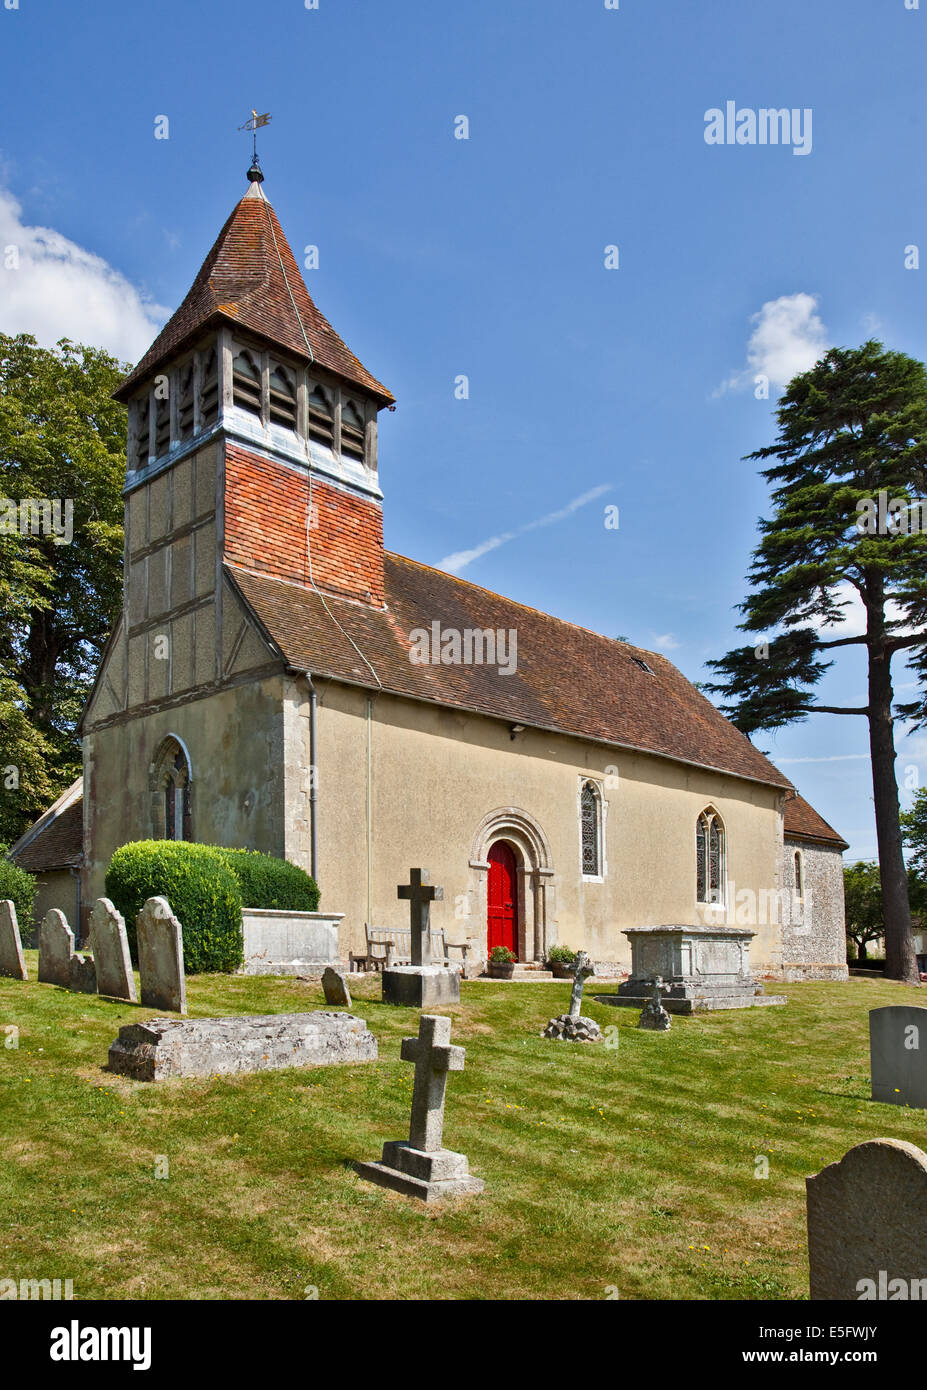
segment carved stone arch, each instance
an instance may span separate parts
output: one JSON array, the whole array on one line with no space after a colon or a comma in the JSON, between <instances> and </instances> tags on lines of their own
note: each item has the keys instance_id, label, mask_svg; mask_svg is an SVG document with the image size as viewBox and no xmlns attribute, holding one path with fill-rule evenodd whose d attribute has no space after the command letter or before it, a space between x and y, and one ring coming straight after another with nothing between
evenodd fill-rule
<instances>
[{"instance_id":1,"label":"carved stone arch","mask_svg":"<svg viewBox=\"0 0 927 1390\"><path fill-rule=\"evenodd\" d=\"M468 918L470 935L477 940L482 957L486 959L487 931L487 897L490 848L495 842L504 841L514 850L518 864L519 901L518 906L518 959L523 962L545 960L548 948L556 942L555 875L549 841L540 823L522 808L509 806L495 809L483 817L472 838L469 857Z\"/></svg>"},{"instance_id":2,"label":"carved stone arch","mask_svg":"<svg viewBox=\"0 0 927 1390\"><path fill-rule=\"evenodd\" d=\"M153 837L192 840L193 786L193 769L189 751L179 735L171 733L164 737L158 747L149 769L149 783L151 799L151 820Z\"/></svg>"}]
</instances>

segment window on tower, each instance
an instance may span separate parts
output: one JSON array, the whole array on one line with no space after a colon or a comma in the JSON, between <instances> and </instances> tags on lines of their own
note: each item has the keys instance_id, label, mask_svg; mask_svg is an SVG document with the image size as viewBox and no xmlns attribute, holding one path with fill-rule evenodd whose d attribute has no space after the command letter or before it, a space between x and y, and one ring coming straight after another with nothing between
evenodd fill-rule
<instances>
[{"instance_id":1,"label":"window on tower","mask_svg":"<svg viewBox=\"0 0 927 1390\"><path fill-rule=\"evenodd\" d=\"M334 443L334 418L332 404L328 395L320 385L315 385L310 393L308 403L308 431L310 439L331 449Z\"/></svg>"},{"instance_id":2,"label":"window on tower","mask_svg":"<svg viewBox=\"0 0 927 1390\"><path fill-rule=\"evenodd\" d=\"M352 401L346 400L342 404L341 421L341 451L343 455L363 463L365 458L365 427L362 413Z\"/></svg>"},{"instance_id":3,"label":"window on tower","mask_svg":"<svg viewBox=\"0 0 927 1390\"><path fill-rule=\"evenodd\" d=\"M243 350L234 358L232 373L232 392L234 405L258 416L262 415L261 395L262 397L260 368L249 353Z\"/></svg>"},{"instance_id":4,"label":"window on tower","mask_svg":"<svg viewBox=\"0 0 927 1390\"><path fill-rule=\"evenodd\" d=\"M201 390L201 409L203 425L207 427L215 423L218 417L218 361L216 351L212 348L206 356L203 366L203 374Z\"/></svg>"},{"instance_id":5,"label":"window on tower","mask_svg":"<svg viewBox=\"0 0 927 1390\"><path fill-rule=\"evenodd\" d=\"M271 422L292 430L296 430L297 416L297 407L296 390L289 373L281 366L272 363L269 384L269 410Z\"/></svg>"},{"instance_id":6,"label":"window on tower","mask_svg":"<svg viewBox=\"0 0 927 1390\"><path fill-rule=\"evenodd\" d=\"M170 418L170 402L168 398L161 398L156 392L155 399L156 422L155 435L155 456L159 457L167 453L170 448L170 435L171 431Z\"/></svg>"},{"instance_id":7,"label":"window on tower","mask_svg":"<svg viewBox=\"0 0 927 1390\"><path fill-rule=\"evenodd\" d=\"M148 465L150 446L150 402L147 392L144 397L137 400L135 404L136 417L136 467L142 468Z\"/></svg>"}]
</instances>

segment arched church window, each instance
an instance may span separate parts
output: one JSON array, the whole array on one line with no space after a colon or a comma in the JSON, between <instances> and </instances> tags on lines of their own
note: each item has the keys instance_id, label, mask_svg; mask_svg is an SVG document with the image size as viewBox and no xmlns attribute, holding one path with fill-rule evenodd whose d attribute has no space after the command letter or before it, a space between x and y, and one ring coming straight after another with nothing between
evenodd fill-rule
<instances>
[{"instance_id":1,"label":"arched church window","mask_svg":"<svg viewBox=\"0 0 927 1390\"><path fill-rule=\"evenodd\" d=\"M178 431L180 440L185 440L192 436L194 428L194 372L192 362L180 368L178 386Z\"/></svg>"},{"instance_id":2,"label":"arched church window","mask_svg":"<svg viewBox=\"0 0 927 1390\"><path fill-rule=\"evenodd\" d=\"M800 899L804 899L804 888L805 890L803 858L800 851L795 851L793 858L793 884L796 896Z\"/></svg>"},{"instance_id":3,"label":"arched church window","mask_svg":"<svg viewBox=\"0 0 927 1390\"><path fill-rule=\"evenodd\" d=\"M148 464L150 449L150 403L149 396L147 393L135 403L136 421L136 467L141 468Z\"/></svg>"},{"instance_id":4,"label":"arched church window","mask_svg":"<svg viewBox=\"0 0 927 1390\"><path fill-rule=\"evenodd\" d=\"M725 839L723 823L717 812L710 807L699 816L697 824L696 844L697 866L697 902L717 904L723 901L725 857Z\"/></svg>"},{"instance_id":5,"label":"arched church window","mask_svg":"<svg viewBox=\"0 0 927 1390\"><path fill-rule=\"evenodd\" d=\"M341 422L341 450L343 455L363 463L365 456L365 426L362 414L353 401L345 400L342 405Z\"/></svg>"},{"instance_id":6,"label":"arched church window","mask_svg":"<svg viewBox=\"0 0 927 1390\"><path fill-rule=\"evenodd\" d=\"M249 412L260 416L262 412L261 401L261 372L250 353L243 350L234 357L232 372L232 384L233 404Z\"/></svg>"},{"instance_id":7,"label":"arched church window","mask_svg":"<svg viewBox=\"0 0 927 1390\"><path fill-rule=\"evenodd\" d=\"M204 426L209 426L215 423L218 417L218 361L216 351L212 348L207 354L203 367L203 373L201 391L201 412Z\"/></svg>"},{"instance_id":8,"label":"arched church window","mask_svg":"<svg viewBox=\"0 0 927 1390\"><path fill-rule=\"evenodd\" d=\"M271 422L292 430L296 430L297 410L296 390L288 372L280 365L273 365L269 381L269 409Z\"/></svg>"},{"instance_id":9,"label":"arched church window","mask_svg":"<svg viewBox=\"0 0 927 1390\"><path fill-rule=\"evenodd\" d=\"M602 871L601 838L601 803L599 791L593 782L585 782L582 788L580 797L582 870L584 876L600 876Z\"/></svg>"},{"instance_id":10,"label":"arched church window","mask_svg":"<svg viewBox=\"0 0 927 1390\"><path fill-rule=\"evenodd\" d=\"M192 775L185 749L175 737L169 737L162 743L154 764L155 813L159 822L160 838L172 840L192 840L191 788Z\"/></svg>"},{"instance_id":11,"label":"arched church window","mask_svg":"<svg viewBox=\"0 0 927 1390\"><path fill-rule=\"evenodd\" d=\"M332 449L334 441L334 418L332 404L325 390L319 385L315 385L310 393L308 403L308 431L310 439Z\"/></svg>"}]
</instances>

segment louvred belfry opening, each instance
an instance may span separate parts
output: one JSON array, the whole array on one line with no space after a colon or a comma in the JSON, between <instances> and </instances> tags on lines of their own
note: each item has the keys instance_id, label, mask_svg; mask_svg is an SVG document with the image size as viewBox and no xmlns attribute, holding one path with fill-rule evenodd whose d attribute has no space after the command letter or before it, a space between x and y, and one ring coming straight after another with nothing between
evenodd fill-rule
<instances>
[{"instance_id":1,"label":"louvred belfry opening","mask_svg":"<svg viewBox=\"0 0 927 1390\"><path fill-rule=\"evenodd\" d=\"M222 558L241 567L379 606L383 604L382 496L378 480L377 415L394 400L390 392L361 364L313 302L279 221L259 182L255 180L230 215L182 304L116 394L130 407L129 487L143 482L181 455L216 437L222 453Z\"/></svg>"}]
</instances>

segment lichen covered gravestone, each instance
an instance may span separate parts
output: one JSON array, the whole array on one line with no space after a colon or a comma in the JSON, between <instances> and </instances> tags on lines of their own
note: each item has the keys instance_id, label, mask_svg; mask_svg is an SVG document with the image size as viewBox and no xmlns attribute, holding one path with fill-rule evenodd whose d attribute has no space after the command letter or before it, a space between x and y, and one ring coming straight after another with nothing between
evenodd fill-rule
<instances>
[{"instance_id":1,"label":"lichen covered gravestone","mask_svg":"<svg viewBox=\"0 0 927 1390\"><path fill-rule=\"evenodd\" d=\"M0 976L8 977L24 981L28 978L23 953L15 906L12 900L0 900Z\"/></svg>"},{"instance_id":2,"label":"lichen covered gravestone","mask_svg":"<svg viewBox=\"0 0 927 1390\"><path fill-rule=\"evenodd\" d=\"M165 897L158 896L147 899L136 920L142 1005L186 1014L185 981L183 959L182 928Z\"/></svg>"},{"instance_id":3,"label":"lichen covered gravestone","mask_svg":"<svg viewBox=\"0 0 927 1390\"><path fill-rule=\"evenodd\" d=\"M858 1144L841 1159L806 1180L810 1295L812 1300L888 1300L927 1299L927 1154L909 1142L883 1138Z\"/></svg>"},{"instance_id":4,"label":"lichen covered gravestone","mask_svg":"<svg viewBox=\"0 0 927 1390\"><path fill-rule=\"evenodd\" d=\"M318 1011L313 1013L197 1019L156 1018L123 1027L109 1049L108 1062L110 1070L138 1081L159 1081L167 1078L225 1075L301 1066L320 1066L377 1060L377 1042L363 1020L348 1014Z\"/></svg>"},{"instance_id":5,"label":"lichen covered gravestone","mask_svg":"<svg viewBox=\"0 0 927 1390\"><path fill-rule=\"evenodd\" d=\"M77 992L96 993L96 969L92 957L74 953L74 935L63 912L54 908L48 910L40 925L38 934L39 960L38 978L40 982L53 984Z\"/></svg>"},{"instance_id":6,"label":"lichen covered gravestone","mask_svg":"<svg viewBox=\"0 0 927 1390\"><path fill-rule=\"evenodd\" d=\"M654 1031L669 1031L671 1024L671 1016L663 1006L662 998L664 987L661 977L657 976L653 982L653 991L651 997L643 1007L637 1026L642 1029Z\"/></svg>"},{"instance_id":7,"label":"lichen covered gravestone","mask_svg":"<svg viewBox=\"0 0 927 1390\"><path fill-rule=\"evenodd\" d=\"M581 1011L583 991L586 979L595 973L594 967L587 953L581 950L576 957L569 1013L551 1018L541 1036L569 1041L596 1042L601 1040L601 1029L594 1020L582 1016Z\"/></svg>"},{"instance_id":8,"label":"lichen covered gravestone","mask_svg":"<svg viewBox=\"0 0 927 1390\"><path fill-rule=\"evenodd\" d=\"M910 1005L894 1005L871 1010L869 1014L870 1040L871 1096L874 1101L927 1109L927 1008Z\"/></svg>"},{"instance_id":9,"label":"lichen covered gravestone","mask_svg":"<svg viewBox=\"0 0 927 1390\"><path fill-rule=\"evenodd\" d=\"M361 1177L409 1196L416 1197L426 1202L446 1197L476 1195L484 1189L484 1181L470 1175L467 1156L442 1148L446 1082L448 1072L464 1070L464 1048L450 1045L451 1018L423 1014L420 1019L418 1037L402 1039L401 1060L414 1062L415 1069L409 1141L386 1141L380 1162L359 1162L354 1165Z\"/></svg>"},{"instance_id":10,"label":"lichen covered gravestone","mask_svg":"<svg viewBox=\"0 0 927 1390\"><path fill-rule=\"evenodd\" d=\"M137 997L124 920L110 900L104 897L96 900L90 917L90 938L93 957L96 964L98 993L136 1003Z\"/></svg>"}]
</instances>

